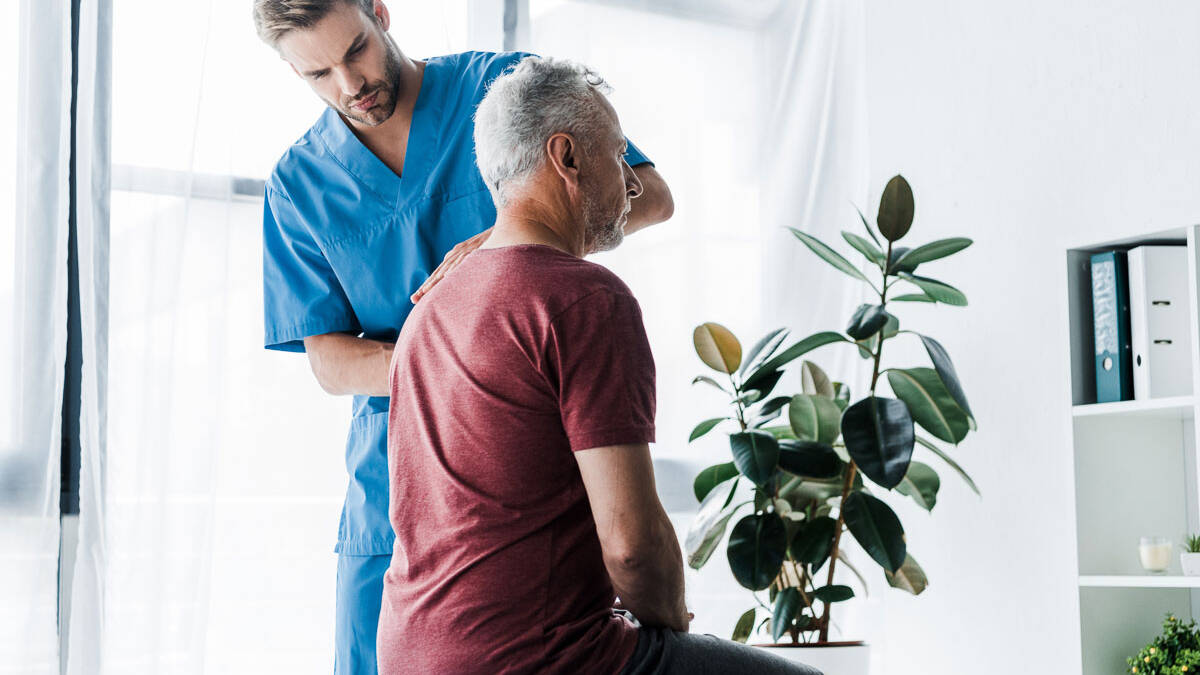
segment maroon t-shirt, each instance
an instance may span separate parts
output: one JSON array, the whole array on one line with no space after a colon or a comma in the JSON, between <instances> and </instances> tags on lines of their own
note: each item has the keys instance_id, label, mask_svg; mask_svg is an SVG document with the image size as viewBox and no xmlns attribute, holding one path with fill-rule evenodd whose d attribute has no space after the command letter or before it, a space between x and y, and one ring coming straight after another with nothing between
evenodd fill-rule
<instances>
[{"instance_id":1,"label":"maroon t-shirt","mask_svg":"<svg viewBox=\"0 0 1200 675\"><path fill-rule=\"evenodd\" d=\"M377 640L381 673L619 673L637 645L636 627L612 610L615 594L603 562L595 525L573 451L618 444L654 441L655 371L638 304L626 285L607 269L544 245L524 245L476 251L441 281L413 310L400 334L392 360L388 447L391 522L397 538L387 574Z\"/></svg>"}]
</instances>

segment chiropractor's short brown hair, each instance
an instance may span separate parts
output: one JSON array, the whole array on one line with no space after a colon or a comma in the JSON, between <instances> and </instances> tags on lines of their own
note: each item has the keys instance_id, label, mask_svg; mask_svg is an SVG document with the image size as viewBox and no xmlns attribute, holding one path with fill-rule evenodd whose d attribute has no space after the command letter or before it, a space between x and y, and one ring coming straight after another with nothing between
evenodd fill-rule
<instances>
[{"instance_id":1,"label":"chiropractor's short brown hair","mask_svg":"<svg viewBox=\"0 0 1200 675\"><path fill-rule=\"evenodd\" d=\"M253 15L255 26L260 39L273 47L282 36L291 30L310 28L326 16L333 8L343 4L358 7L369 16L374 13L374 0L254 0Z\"/></svg>"}]
</instances>

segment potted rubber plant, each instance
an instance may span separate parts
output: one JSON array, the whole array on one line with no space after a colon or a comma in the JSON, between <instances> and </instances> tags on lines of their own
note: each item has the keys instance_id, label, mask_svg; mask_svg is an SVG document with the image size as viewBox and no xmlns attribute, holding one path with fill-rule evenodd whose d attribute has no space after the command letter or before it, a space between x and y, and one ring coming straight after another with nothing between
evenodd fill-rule
<instances>
[{"instance_id":1,"label":"potted rubber plant","mask_svg":"<svg viewBox=\"0 0 1200 675\"><path fill-rule=\"evenodd\" d=\"M965 307L967 298L951 285L917 273L919 267L963 250L973 242L965 238L942 239L911 248L896 244L909 233L915 209L911 189L903 177L895 176L882 192L875 229L859 212L866 236L843 231L843 239L869 262L871 277L821 240L793 228L792 233L822 260L870 287L873 301L854 308L843 331L821 331L786 346L789 331L780 328L766 335L745 353L734 334L717 322L697 326L692 337L698 357L716 374L699 375L692 383L709 385L729 398L729 414L697 423L688 442L718 430L727 432L732 460L705 468L694 480L694 493L701 505L684 541L689 566L701 570L729 532L726 555L737 583L751 591L755 602L738 620L731 638L745 643L755 631L770 636L772 648L813 646L827 649L789 649L786 655L834 673L867 672L867 647L858 641L830 641L832 608L856 595L852 587L834 582L839 562L865 583L845 552L844 537L853 537L874 563L880 566L889 585L915 595L926 589L927 576L910 553L900 518L876 493L893 489L929 512L936 505L941 478L933 465L913 458L917 447L959 475L978 494L976 484L942 445L959 445L977 424L947 350L934 338L902 327L895 306L916 302ZM832 380L814 361L799 361L801 393L780 395L774 391L785 373L803 356L828 344L853 349L871 364L870 385L864 397L854 400L846 384ZM929 364L901 367L884 365L885 348L893 340L914 340L923 346Z\"/></svg>"}]
</instances>

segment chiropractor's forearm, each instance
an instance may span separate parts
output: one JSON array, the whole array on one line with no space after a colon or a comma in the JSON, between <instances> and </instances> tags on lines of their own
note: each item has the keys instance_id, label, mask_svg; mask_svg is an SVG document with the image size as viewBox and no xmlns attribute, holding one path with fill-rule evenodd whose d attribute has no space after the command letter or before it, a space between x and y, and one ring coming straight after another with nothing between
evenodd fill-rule
<instances>
[{"instance_id":1,"label":"chiropractor's forearm","mask_svg":"<svg viewBox=\"0 0 1200 675\"><path fill-rule=\"evenodd\" d=\"M667 220L673 215L674 205L672 194L665 181L651 164L642 164L632 168L638 177L643 187L642 194L631 200L631 207L624 233L628 235L644 228Z\"/></svg>"},{"instance_id":2,"label":"chiropractor's forearm","mask_svg":"<svg viewBox=\"0 0 1200 675\"><path fill-rule=\"evenodd\" d=\"M649 626L659 626L686 632L689 626L689 618L684 599L684 575L681 552L671 524L663 512L659 517L658 534L655 544L614 559L606 557L605 563L617 595L623 607L631 612L642 623Z\"/></svg>"},{"instance_id":3,"label":"chiropractor's forearm","mask_svg":"<svg viewBox=\"0 0 1200 675\"><path fill-rule=\"evenodd\" d=\"M394 347L392 343L363 338L341 333L332 333L305 338L304 343L313 372L320 385L326 392L336 395L351 395L389 396L390 390L388 378L390 362Z\"/></svg>"}]
</instances>

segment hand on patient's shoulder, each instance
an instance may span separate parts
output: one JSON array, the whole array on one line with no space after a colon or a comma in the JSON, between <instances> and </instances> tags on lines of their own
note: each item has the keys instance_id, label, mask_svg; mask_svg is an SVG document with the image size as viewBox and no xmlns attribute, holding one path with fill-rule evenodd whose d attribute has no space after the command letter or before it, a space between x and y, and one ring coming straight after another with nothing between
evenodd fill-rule
<instances>
[{"instance_id":1,"label":"hand on patient's shoulder","mask_svg":"<svg viewBox=\"0 0 1200 675\"><path fill-rule=\"evenodd\" d=\"M416 292L410 296L411 303L415 304L433 288L448 273L456 267L471 253L479 248L487 239L493 228L488 229L458 244L447 253L442 262Z\"/></svg>"}]
</instances>

